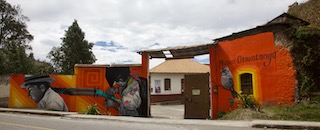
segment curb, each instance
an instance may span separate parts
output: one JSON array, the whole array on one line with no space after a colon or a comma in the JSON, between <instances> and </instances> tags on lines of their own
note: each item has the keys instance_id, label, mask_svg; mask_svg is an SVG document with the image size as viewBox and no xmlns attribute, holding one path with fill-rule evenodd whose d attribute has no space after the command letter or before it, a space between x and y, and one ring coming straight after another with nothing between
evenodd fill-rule
<instances>
[{"instance_id":1,"label":"curb","mask_svg":"<svg viewBox=\"0 0 320 130\"><path fill-rule=\"evenodd\" d=\"M159 117L158 116L154 117L139 117L121 116L117 116L95 115L89 115L79 114L76 112L69 112L53 111L33 109L20 109L4 108L0 108L0 112L6 112L32 114L44 115L55 116L61 116L61 118L70 119L81 119L102 120L117 121L130 122L149 123L162 124L185 125L199 125L216 126L239 127L265 128L282 129L299 129L316 130L320 130L320 122L295 121L270 120L260 120L246 121L224 120L208 120L186 119L174 119Z\"/></svg>"},{"instance_id":2,"label":"curb","mask_svg":"<svg viewBox=\"0 0 320 130\"><path fill-rule=\"evenodd\" d=\"M74 115L79 113L76 112L68 112L52 111L45 110L29 109L18 109L4 108L0 108L0 112L7 112L20 113L31 114L46 115L55 116L59 116Z\"/></svg>"},{"instance_id":3,"label":"curb","mask_svg":"<svg viewBox=\"0 0 320 130\"><path fill-rule=\"evenodd\" d=\"M256 128L265 128L282 129L300 129L315 130L319 130L320 128L320 122L315 122L297 121L291 121L273 120L254 120L252 121L251 122L251 127Z\"/></svg>"},{"instance_id":4,"label":"curb","mask_svg":"<svg viewBox=\"0 0 320 130\"><path fill-rule=\"evenodd\" d=\"M143 117L139 117L119 116L114 116L94 115L83 115L80 114L76 115L67 115L62 118L81 119L88 119L105 120L114 121L133 122L146 123L163 124L182 125L200 125L215 126L219 126L238 127L251 127L250 122L251 121L241 121L221 120L207 120L187 119L171 119L157 118Z\"/></svg>"}]
</instances>

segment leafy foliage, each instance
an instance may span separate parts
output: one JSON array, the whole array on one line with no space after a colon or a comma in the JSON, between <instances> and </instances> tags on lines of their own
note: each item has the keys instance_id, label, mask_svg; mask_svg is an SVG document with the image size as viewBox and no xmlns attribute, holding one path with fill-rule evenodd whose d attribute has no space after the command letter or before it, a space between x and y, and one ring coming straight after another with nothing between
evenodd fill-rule
<instances>
[{"instance_id":1,"label":"leafy foliage","mask_svg":"<svg viewBox=\"0 0 320 130\"><path fill-rule=\"evenodd\" d=\"M243 108L252 108L252 109L256 108L256 104L254 99L252 95L246 94L243 94L239 95L240 100L241 98L242 103L241 104Z\"/></svg>"},{"instance_id":2,"label":"leafy foliage","mask_svg":"<svg viewBox=\"0 0 320 130\"><path fill-rule=\"evenodd\" d=\"M78 24L76 20L75 20L71 26L70 26L66 32L65 37L62 38L62 42L61 47L53 47L51 51L49 53L47 57L50 58L57 73L69 74L73 74L74 65L77 64L91 64L95 62L96 60L94 55L91 50L93 46L93 43L89 43L88 41L84 39L85 35L85 34L81 29Z\"/></svg>"},{"instance_id":3,"label":"leafy foliage","mask_svg":"<svg viewBox=\"0 0 320 130\"><path fill-rule=\"evenodd\" d=\"M9 43L6 43L4 47L3 45L2 51L3 55L4 58L3 63L4 68L3 73L9 74L10 73L24 73L24 74L28 73L32 73L33 69L33 66L32 61L34 60L25 53L25 48L20 46L16 46L16 44L12 42Z\"/></svg>"},{"instance_id":4,"label":"leafy foliage","mask_svg":"<svg viewBox=\"0 0 320 130\"><path fill-rule=\"evenodd\" d=\"M36 67L32 70L34 70L33 73L33 74L38 75L46 75L54 73L54 69L52 65L50 63L43 61L35 60L33 61L35 65L33 66Z\"/></svg>"},{"instance_id":5,"label":"leafy foliage","mask_svg":"<svg viewBox=\"0 0 320 130\"><path fill-rule=\"evenodd\" d=\"M308 93L315 91L320 91L320 50L320 14L319 16L320 10L320 0L308 0L307 2L300 4L295 4L289 7L288 13L292 15L300 18L309 22L311 24L307 27L302 27L293 29L288 37L293 40L293 47L291 51L291 55L293 56L294 61L294 65L297 71L297 76L299 89L302 96L309 97Z\"/></svg>"},{"instance_id":6,"label":"leafy foliage","mask_svg":"<svg viewBox=\"0 0 320 130\"><path fill-rule=\"evenodd\" d=\"M89 105L85 112L84 113L84 114L95 115L99 115L100 114L99 110L97 106L97 104L93 104L95 105Z\"/></svg>"},{"instance_id":7,"label":"leafy foliage","mask_svg":"<svg viewBox=\"0 0 320 130\"><path fill-rule=\"evenodd\" d=\"M26 43L29 43L32 39L33 41L33 36L28 32L27 27L25 21L29 21L28 17L22 15L22 11L19 6L12 6L4 0L1 0L0 7L1 5L0 12L1 17L0 24L1 29L0 36L0 45L2 46L7 42L9 41L19 46L23 47L27 49L31 49L31 47Z\"/></svg>"},{"instance_id":8,"label":"leafy foliage","mask_svg":"<svg viewBox=\"0 0 320 130\"><path fill-rule=\"evenodd\" d=\"M293 47L291 51L291 55L293 56L294 61L294 65L297 71L297 77L299 82L298 86L300 86L300 91L303 96L307 96L307 93L313 91L320 90L320 39L320 29L318 28L306 27L300 27L292 30L290 37L293 41Z\"/></svg>"},{"instance_id":9,"label":"leafy foliage","mask_svg":"<svg viewBox=\"0 0 320 130\"><path fill-rule=\"evenodd\" d=\"M0 3L0 32L0 72L1 74L20 73L32 73L33 69L33 64L32 60L33 60L31 55L26 53L27 50L31 50L31 46L27 44L32 40L33 40L33 36L28 32L25 22L29 20L26 16L22 15L21 10L19 6L12 6L4 0L1 0Z\"/></svg>"}]
</instances>

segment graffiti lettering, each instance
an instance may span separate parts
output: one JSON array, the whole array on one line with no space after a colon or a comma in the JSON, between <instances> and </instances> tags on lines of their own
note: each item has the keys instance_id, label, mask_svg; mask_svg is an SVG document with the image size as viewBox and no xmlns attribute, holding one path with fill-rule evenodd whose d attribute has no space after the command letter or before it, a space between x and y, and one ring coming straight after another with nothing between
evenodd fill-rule
<instances>
[{"instance_id":1,"label":"graffiti lettering","mask_svg":"<svg viewBox=\"0 0 320 130\"><path fill-rule=\"evenodd\" d=\"M271 64L271 60L276 58L276 52L275 52L268 54L260 55L260 58L261 60L268 59L268 62L264 62L263 65L266 67L270 65Z\"/></svg>"},{"instance_id":2,"label":"graffiti lettering","mask_svg":"<svg viewBox=\"0 0 320 130\"><path fill-rule=\"evenodd\" d=\"M271 65L272 61L272 59L275 59L276 57L276 52L270 52L272 53L258 54L250 56L246 56L238 55L236 59L220 60L219 61L219 67L226 66L237 63L242 63L258 61L264 61L263 64L266 67Z\"/></svg>"},{"instance_id":3,"label":"graffiti lettering","mask_svg":"<svg viewBox=\"0 0 320 130\"><path fill-rule=\"evenodd\" d=\"M227 66L235 63L237 61L234 59L232 60L219 60L219 67Z\"/></svg>"}]
</instances>

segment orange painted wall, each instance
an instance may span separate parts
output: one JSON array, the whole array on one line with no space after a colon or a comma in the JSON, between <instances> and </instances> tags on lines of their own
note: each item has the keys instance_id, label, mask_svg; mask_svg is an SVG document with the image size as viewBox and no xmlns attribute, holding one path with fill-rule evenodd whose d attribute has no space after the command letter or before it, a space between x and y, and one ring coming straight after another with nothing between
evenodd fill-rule
<instances>
[{"instance_id":1,"label":"orange painted wall","mask_svg":"<svg viewBox=\"0 0 320 130\"><path fill-rule=\"evenodd\" d=\"M77 76L76 80L77 88L97 88L97 89L105 91L109 89L110 87L105 77L106 75L106 67L75 67L75 75ZM85 96L76 96L76 102L75 100L76 106L75 104L76 108L75 111L81 112L87 108L89 104L94 104L96 103L102 114L112 115L117 116L119 111L113 108L106 108L104 105L105 98L101 97ZM142 73L143 67L141 66L131 66L129 71L133 74L138 74L136 75L143 76L143 71Z\"/></svg>"},{"instance_id":2,"label":"orange painted wall","mask_svg":"<svg viewBox=\"0 0 320 130\"><path fill-rule=\"evenodd\" d=\"M107 67L99 66L86 66L88 67L75 66L74 75L49 75L56 80L51 84L51 87L60 88L95 88L103 91L104 92L110 88L110 86L106 78ZM118 115L118 110L114 108L106 108L105 103L105 97L85 96L73 95L63 94L59 94L63 99L69 110L75 112L84 112L88 107L88 105L92 105L96 104L101 114L114 115ZM28 95L26 88L21 88L21 84L25 81L25 75L19 74L15 74L10 76L10 94L8 107L13 108L37 108L37 105ZM129 66L130 74L136 74L144 79L148 79L148 69L149 59L148 54L143 54L142 57L143 64L140 66ZM149 107L150 105L149 100L149 93L148 88L144 88L143 87L145 94L140 93L140 95L148 95L148 96L143 97L141 105L139 109L139 114L141 111L146 114L139 116L146 116L150 115L150 111ZM146 80L146 87L148 82ZM122 97L116 97L120 99Z\"/></svg>"},{"instance_id":3,"label":"orange painted wall","mask_svg":"<svg viewBox=\"0 0 320 130\"><path fill-rule=\"evenodd\" d=\"M37 105L32 99L28 97L27 91L25 88L21 88L20 85L24 82L25 76L26 75L19 74L15 74L10 76L10 95L8 105L9 107L18 108L35 108L38 106ZM52 87L61 88L75 88L76 78L75 76L69 75L50 75L50 77L55 78L56 81L51 84ZM63 98L66 104L69 109L69 111L76 111L75 107L73 104L75 101L75 97L65 95L61 94L60 96Z\"/></svg>"},{"instance_id":4,"label":"orange painted wall","mask_svg":"<svg viewBox=\"0 0 320 130\"><path fill-rule=\"evenodd\" d=\"M239 94L240 90L240 79L239 75L243 73L251 73L253 76L254 92L253 96L258 103L263 105L270 104L285 104L292 105L294 100L295 77L295 73L291 56L287 50L280 46L275 46L274 41L274 34L270 32L250 36L248 36L229 41L223 41L214 46L209 47L211 75L213 89L212 90L213 118L217 116L216 112L223 111L229 111L238 107L237 103L239 100L233 98L230 91L223 88L221 84L221 74L220 70L225 66L228 66L232 74L234 83L234 88ZM215 86L218 91L216 94L214 90Z\"/></svg>"},{"instance_id":5,"label":"orange painted wall","mask_svg":"<svg viewBox=\"0 0 320 130\"><path fill-rule=\"evenodd\" d=\"M77 76L76 81L76 87L79 88L96 88L105 91L109 88L110 88L110 86L105 78L106 72L106 67L75 67L75 75ZM103 97L85 96L76 96L76 101L74 102L76 107L76 111L80 112L86 110L86 109L90 103L92 105L96 103L98 108L100 108L100 112L103 114L109 114L116 115L111 113L115 113L117 112L108 113L107 109L104 107L104 103L105 99Z\"/></svg>"}]
</instances>

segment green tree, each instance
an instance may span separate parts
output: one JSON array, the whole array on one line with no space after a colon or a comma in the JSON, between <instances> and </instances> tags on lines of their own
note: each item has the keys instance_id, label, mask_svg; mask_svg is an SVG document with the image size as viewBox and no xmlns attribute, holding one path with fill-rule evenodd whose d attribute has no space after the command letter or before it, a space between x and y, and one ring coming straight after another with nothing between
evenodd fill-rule
<instances>
[{"instance_id":1,"label":"green tree","mask_svg":"<svg viewBox=\"0 0 320 130\"><path fill-rule=\"evenodd\" d=\"M76 64L91 64L95 62L97 60L92 52L93 43L89 43L88 41L83 38L85 38L85 34L81 29L78 24L76 20L74 20L74 21L70 27L66 31L65 35L62 39L61 47L53 47L51 51L49 53L47 57L51 60L56 71L56 73L69 74L73 74L74 66Z\"/></svg>"},{"instance_id":2,"label":"green tree","mask_svg":"<svg viewBox=\"0 0 320 130\"><path fill-rule=\"evenodd\" d=\"M320 36L320 28L306 27L302 27L293 29L291 36L290 37L293 41L293 45L292 47L291 54L294 58L294 64L297 71L297 77L299 82L300 89L302 96L308 96L308 93L318 91L320 91L320 83L319 85L320 77L320 40L319 42Z\"/></svg>"},{"instance_id":3,"label":"green tree","mask_svg":"<svg viewBox=\"0 0 320 130\"><path fill-rule=\"evenodd\" d=\"M306 27L301 27L292 29L292 33L290 34L289 39L293 40L293 45L291 51L291 55L293 56L294 60L295 69L297 70L297 74L298 84L301 96L305 97L309 97L311 93L320 91L320 83L319 85L320 77L320 19L320 14L319 16L320 8L320 0L308 0L306 2L289 6L288 13L295 16L307 21L311 24Z\"/></svg>"},{"instance_id":4,"label":"green tree","mask_svg":"<svg viewBox=\"0 0 320 130\"><path fill-rule=\"evenodd\" d=\"M13 6L8 3L4 0L0 0L0 42L0 74L19 73L32 73L33 69L33 63L31 58L26 52L26 50L32 50L31 46L27 44L33 40L33 36L29 32L27 29L26 21L30 21L27 17L22 14L22 11L19 6Z\"/></svg>"}]
</instances>

